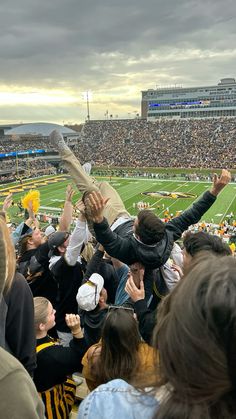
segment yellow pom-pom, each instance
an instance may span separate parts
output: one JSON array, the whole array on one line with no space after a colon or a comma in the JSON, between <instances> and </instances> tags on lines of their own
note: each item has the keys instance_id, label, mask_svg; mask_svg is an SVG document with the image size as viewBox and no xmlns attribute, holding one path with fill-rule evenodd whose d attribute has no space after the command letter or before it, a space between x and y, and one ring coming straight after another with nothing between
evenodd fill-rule
<instances>
[{"instance_id":1,"label":"yellow pom-pom","mask_svg":"<svg viewBox=\"0 0 236 419\"><path fill-rule=\"evenodd\" d=\"M231 243L229 246L233 254L235 251L236 247L234 243Z\"/></svg>"},{"instance_id":2,"label":"yellow pom-pom","mask_svg":"<svg viewBox=\"0 0 236 419\"><path fill-rule=\"evenodd\" d=\"M28 209L29 205L29 202L32 201L33 211L35 213L37 213L40 206L40 192L37 190L30 190L22 199L22 205L24 209Z\"/></svg>"}]
</instances>

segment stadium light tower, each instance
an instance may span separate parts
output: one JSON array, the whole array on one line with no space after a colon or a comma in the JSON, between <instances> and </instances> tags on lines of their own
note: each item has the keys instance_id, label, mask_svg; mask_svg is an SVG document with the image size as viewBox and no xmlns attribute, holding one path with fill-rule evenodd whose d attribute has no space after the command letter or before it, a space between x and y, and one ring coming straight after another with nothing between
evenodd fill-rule
<instances>
[{"instance_id":1,"label":"stadium light tower","mask_svg":"<svg viewBox=\"0 0 236 419\"><path fill-rule=\"evenodd\" d=\"M91 91L87 90L89 91L83 92L83 98L85 102L86 100L87 106L87 121L90 121L90 109L89 105L92 98L92 94Z\"/></svg>"}]
</instances>

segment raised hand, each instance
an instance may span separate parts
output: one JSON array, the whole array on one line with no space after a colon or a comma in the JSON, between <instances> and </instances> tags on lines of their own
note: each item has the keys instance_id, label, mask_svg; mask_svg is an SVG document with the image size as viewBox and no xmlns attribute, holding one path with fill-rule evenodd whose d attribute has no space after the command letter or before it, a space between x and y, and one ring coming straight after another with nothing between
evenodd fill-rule
<instances>
[{"instance_id":1,"label":"raised hand","mask_svg":"<svg viewBox=\"0 0 236 419\"><path fill-rule=\"evenodd\" d=\"M85 205L82 199L80 198L75 204L75 208L83 214L85 214Z\"/></svg>"},{"instance_id":2,"label":"raised hand","mask_svg":"<svg viewBox=\"0 0 236 419\"><path fill-rule=\"evenodd\" d=\"M80 318L80 316L75 314L66 314L65 319L67 325L71 330L72 334L77 338L79 338L83 337L83 333L81 329Z\"/></svg>"},{"instance_id":3,"label":"raised hand","mask_svg":"<svg viewBox=\"0 0 236 419\"><path fill-rule=\"evenodd\" d=\"M76 203L74 207L79 211L79 216L78 218L82 221L86 221L86 212L85 205L82 199L80 198Z\"/></svg>"},{"instance_id":4,"label":"raised hand","mask_svg":"<svg viewBox=\"0 0 236 419\"><path fill-rule=\"evenodd\" d=\"M104 198L100 192L98 191L94 191L87 195L85 199L85 205L87 210L88 207L90 217L95 223L99 223L102 222L103 218L103 211L109 199L110 198Z\"/></svg>"},{"instance_id":5,"label":"raised hand","mask_svg":"<svg viewBox=\"0 0 236 419\"><path fill-rule=\"evenodd\" d=\"M66 201L68 202L72 202L72 198L75 192L73 189L72 185L70 184L68 184L66 190Z\"/></svg>"},{"instance_id":6,"label":"raised hand","mask_svg":"<svg viewBox=\"0 0 236 419\"><path fill-rule=\"evenodd\" d=\"M225 186L229 183L231 179L231 175L230 172L224 169L223 169L220 176L219 176L215 173L213 176L213 183L212 188L210 192L214 195L217 196Z\"/></svg>"}]
</instances>

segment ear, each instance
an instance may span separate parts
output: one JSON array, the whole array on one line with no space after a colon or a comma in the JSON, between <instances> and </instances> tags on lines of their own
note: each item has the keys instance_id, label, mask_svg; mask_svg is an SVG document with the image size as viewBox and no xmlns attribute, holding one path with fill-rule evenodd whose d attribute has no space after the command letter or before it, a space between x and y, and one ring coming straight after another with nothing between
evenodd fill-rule
<instances>
[{"instance_id":1,"label":"ear","mask_svg":"<svg viewBox=\"0 0 236 419\"><path fill-rule=\"evenodd\" d=\"M38 328L40 331L44 331L45 329L45 324L44 323L40 323L38 326Z\"/></svg>"},{"instance_id":2,"label":"ear","mask_svg":"<svg viewBox=\"0 0 236 419\"><path fill-rule=\"evenodd\" d=\"M32 245L33 245L33 240L32 237L28 238L27 243L27 244Z\"/></svg>"},{"instance_id":3,"label":"ear","mask_svg":"<svg viewBox=\"0 0 236 419\"><path fill-rule=\"evenodd\" d=\"M57 248L59 252L64 254L66 252L66 248L62 246L58 246Z\"/></svg>"},{"instance_id":4,"label":"ear","mask_svg":"<svg viewBox=\"0 0 236 419\"><path fill-rule=\"evenodd\" d=\"M104 296L100 294L99 301L98 303L104 303L105 301Z\"/></svg>"}]
</instances>

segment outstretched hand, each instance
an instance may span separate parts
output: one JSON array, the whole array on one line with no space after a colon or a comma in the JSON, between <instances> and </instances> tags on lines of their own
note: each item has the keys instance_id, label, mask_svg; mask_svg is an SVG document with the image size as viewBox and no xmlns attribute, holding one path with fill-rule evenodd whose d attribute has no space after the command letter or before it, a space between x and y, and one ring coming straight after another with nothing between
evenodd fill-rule
<instances>
[{"instance_id":1,"label":"outstretched hand","mask_svg":"<svg viewBox=\"0 0 236 419\"><path fill-rule=\"evenodd\" d=\"M68 202L72 202L72 198L75 192L73 189L72 185L70 184L68 184L66 190L66 201Z\"/></svg>"},{"instance_id":2,"label":"outstretched hand","mask_svg":"<svg viewBox=\"0 0 236 419\"><path fill-rule=\"evenodd\" d=\"M102 222L103 218L103 212L106 205L109 200L109 198L104 198L102 195L99 191L93 191L86 197L85 202L86 210L88 207L89 213L89 214L93 222L98 223Z\"/></svg>"},{"instance_id":3,"label":"outstretched hand","mask_svg":"<svg viewBox=\"0 0 236 419\"><path fill-rule=\"evenodd\" d=\"M213 182L212 189L209 191L215 196L217 196L225 186L229 183L231 179L231 175L230 172L224 169L223 169L220 176L219 176L215 173L213 176Z\"/></svg>"},{"instance_id":4,"label":"outstretched hand","mask_svg":"<svg viewBox=\"0 0 236 419\"><path fill-rule=\"evenodd\" d=\"M75 204L75 207L80 213L85 214L85 205L81 197Z\"/></svg>"}]
</instances>

